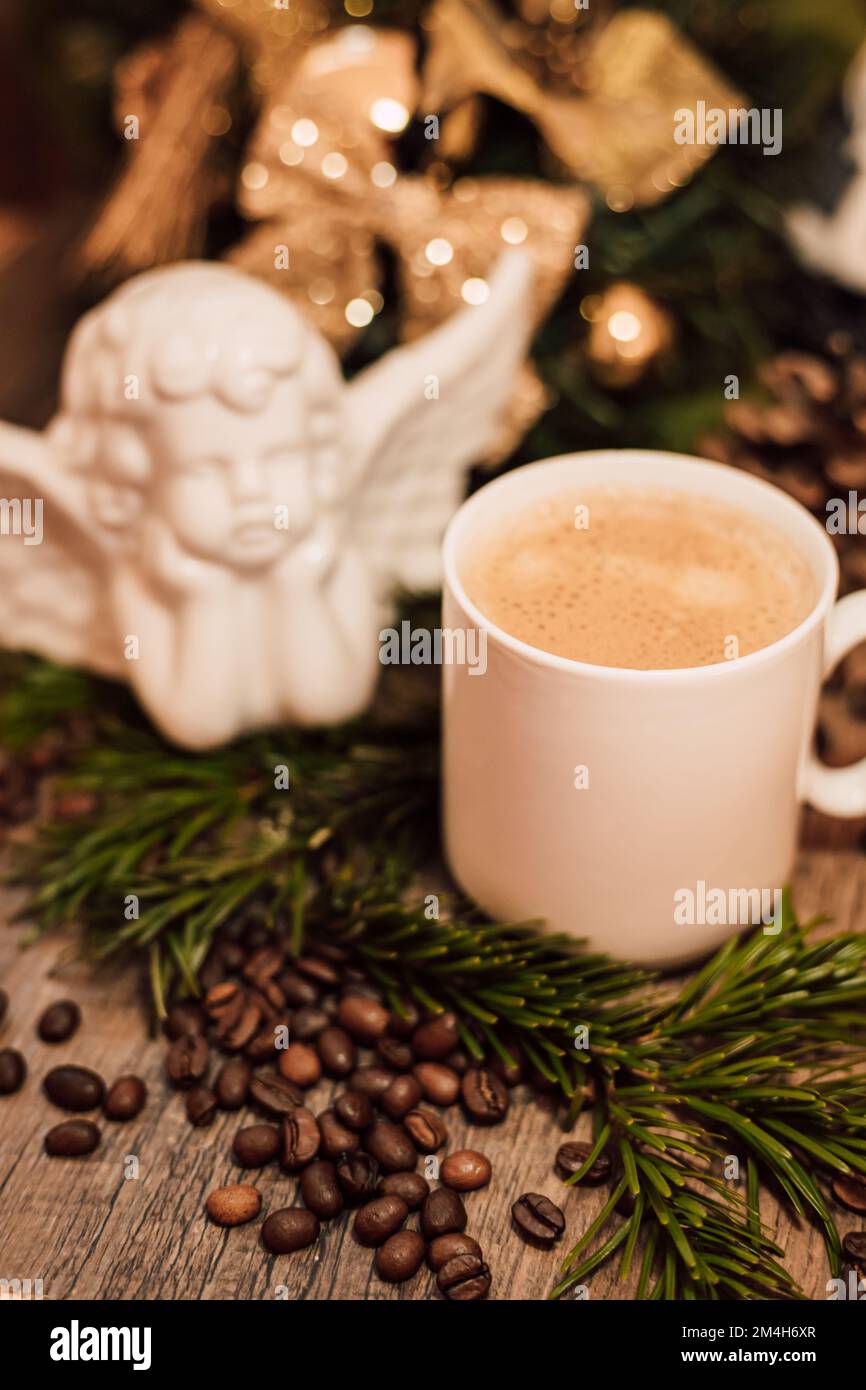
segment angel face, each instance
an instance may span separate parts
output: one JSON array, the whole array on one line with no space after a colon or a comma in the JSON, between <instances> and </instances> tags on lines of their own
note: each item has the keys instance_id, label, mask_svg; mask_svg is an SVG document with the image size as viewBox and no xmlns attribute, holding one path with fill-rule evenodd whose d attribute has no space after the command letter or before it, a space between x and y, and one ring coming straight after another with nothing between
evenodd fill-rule
<instances>
[{"instance_id":1,"label":"angel face","mask_svg":"<svg viewBox=\"0 0 866 1390\"><path fill-rule=\"evenodd\" d=\"M155 466L151 503L185 549L195 557L244 570L257 570L270 566L310 531L315 518L305 400L297 378L274 382L263 407L255 413L234 410L209 393L193 399L165 403L148 425L148 437Z\"/></svg>"}]
</instances>

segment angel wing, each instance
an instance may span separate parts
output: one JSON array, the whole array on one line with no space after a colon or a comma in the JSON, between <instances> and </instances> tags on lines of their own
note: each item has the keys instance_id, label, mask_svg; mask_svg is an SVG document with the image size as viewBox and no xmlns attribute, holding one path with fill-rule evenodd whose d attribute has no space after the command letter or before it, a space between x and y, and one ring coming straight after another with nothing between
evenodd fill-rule
<instances>
[{"instance_id":1,"label":"angel wing","mask_svg":"<svg viewBox=\"0 0 866 1390\"><path fill-rule=\"evenodd\" d=\"M489 280L489 296L483 305L463 308L437 329L411 345L394 350L350 382L346 389L347 444L351 459L348 480L348 509L353 541L360 545L384 588L430 589L440 582L440 542L445 526L462 499L467 467L480 460L495 441L497 426L528 345L531 328L528 303L531 290L531 263L521 252L505 252Z\"/></svg>"},{"instance_id":2,"label":"angel wing","mask_svg":"<svg viewBox=\"0 0 866 1390\"><path fill-rule=\"evenodd\" d=\"M122 675L122 653L114 635L109 609L102 551L90 535L79 480L62 469L45 435L0 423L0 647L34 652L63 664L83 666L106 675Z\"/></svg>"}]
</instances>

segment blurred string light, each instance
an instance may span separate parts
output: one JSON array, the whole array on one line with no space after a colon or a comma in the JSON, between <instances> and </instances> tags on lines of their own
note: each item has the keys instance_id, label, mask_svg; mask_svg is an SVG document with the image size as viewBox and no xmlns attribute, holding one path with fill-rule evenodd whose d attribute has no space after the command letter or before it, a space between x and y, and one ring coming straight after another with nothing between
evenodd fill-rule
<instances>
[{"instance_id":1,"label":"blurred string light","mask_svg":"<svg viewBox=\"0 0 866 1390\"><path fill-rule=\"evenodd\" d=\"M673 321L667 311L639 287L627 282L615 282L604 293L585 296L580 305L580 314L591 325L586 350L588 361L595 375L611 387L626 387L638 381L655 361L670 347L673 335Z\"/></svg>"}]
</instances>

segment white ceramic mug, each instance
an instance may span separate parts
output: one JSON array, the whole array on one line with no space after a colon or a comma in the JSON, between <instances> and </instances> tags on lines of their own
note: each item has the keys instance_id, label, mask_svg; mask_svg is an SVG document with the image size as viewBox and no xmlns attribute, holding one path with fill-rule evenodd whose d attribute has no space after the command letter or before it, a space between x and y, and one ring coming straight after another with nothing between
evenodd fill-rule
<instances>
[{"instance_id":1,"label":"white ceramic mug","mask_svg":"<svg viewBox=\"0 0 866 1390\"><path fill-rule=\"evenodd\" d=\"M483 674L467 665L444 665L444 833L447 858L457 882L492 916L505 921L543 917L549 927L586 939L588 947L634 961L668 968L708 952L751 919L776 932L771 916L741 917L746 904L777 902L778 891L788 882L796 847L799 802L839 816L866 814L866 761L838 770L817 763L811 749L820 681L866 634L866 589L836 603L839 564L827 532L803 507L776 488L737 469L657 451L612 450L563 456L513 470L480 489L455 514L444 540L443 628L486 630L486 669ZM465 594L459 571L479 534L545 496L619 484L687 492L743 510L784 534L813 570L818 598L807 618L786 637L750 655L705 667L650 671L595 666L547 653L511 636L486 618Z\"/></svg>"}]
</instances>

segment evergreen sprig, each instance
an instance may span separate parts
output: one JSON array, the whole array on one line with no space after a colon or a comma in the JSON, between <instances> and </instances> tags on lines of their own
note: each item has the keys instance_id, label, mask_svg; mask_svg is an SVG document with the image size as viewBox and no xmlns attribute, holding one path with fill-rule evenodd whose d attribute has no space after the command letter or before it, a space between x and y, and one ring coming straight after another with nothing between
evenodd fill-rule
<instances>
[{"instance_id":1,"label":"evergreen sprig","mask_svg":"<svg viewBox=\"0 0 866 1390\"><path fill-rule=\"evenodd\" d=\"M553 1297L568 1292L610 1258L646 1298L796 1298L801 1296L760 1220L759 1195L769 1185L790 1210L822 1227L833 1273L839 1268L839 1237L822 1189L835 1173L866 1173L866 1016L866 934L823 934L795 922L789 902L774 929L728 941L699 971L674 986L637 967L581 951L574 939L541 934L537 923L491 924L472 903L434 887L439 743L435 712L374 720L321 734L282 731L203 756L182 754L159 741L115 690L38 663L15 663L0 709L0 742L26 743L70 714L88 725L59 775L63 785L93 795L90 813L74 821L49 817L17 852L13 877L28 889L22 914L39 929L70 921L81 922L87 947L97 958L144 956L158 1014L172 995L192 994L215 933L252 914L288 934L295 950L311 935L347 946L396 1008L408 997L426 1011L454 1010L470 1056L520 1053L567 1098L569 1127L585 1104L592 1108L593 1155L605 1148L615 1159L615 1183L602 1210L566 1258Z\"/></svg>"}]
</instances>

